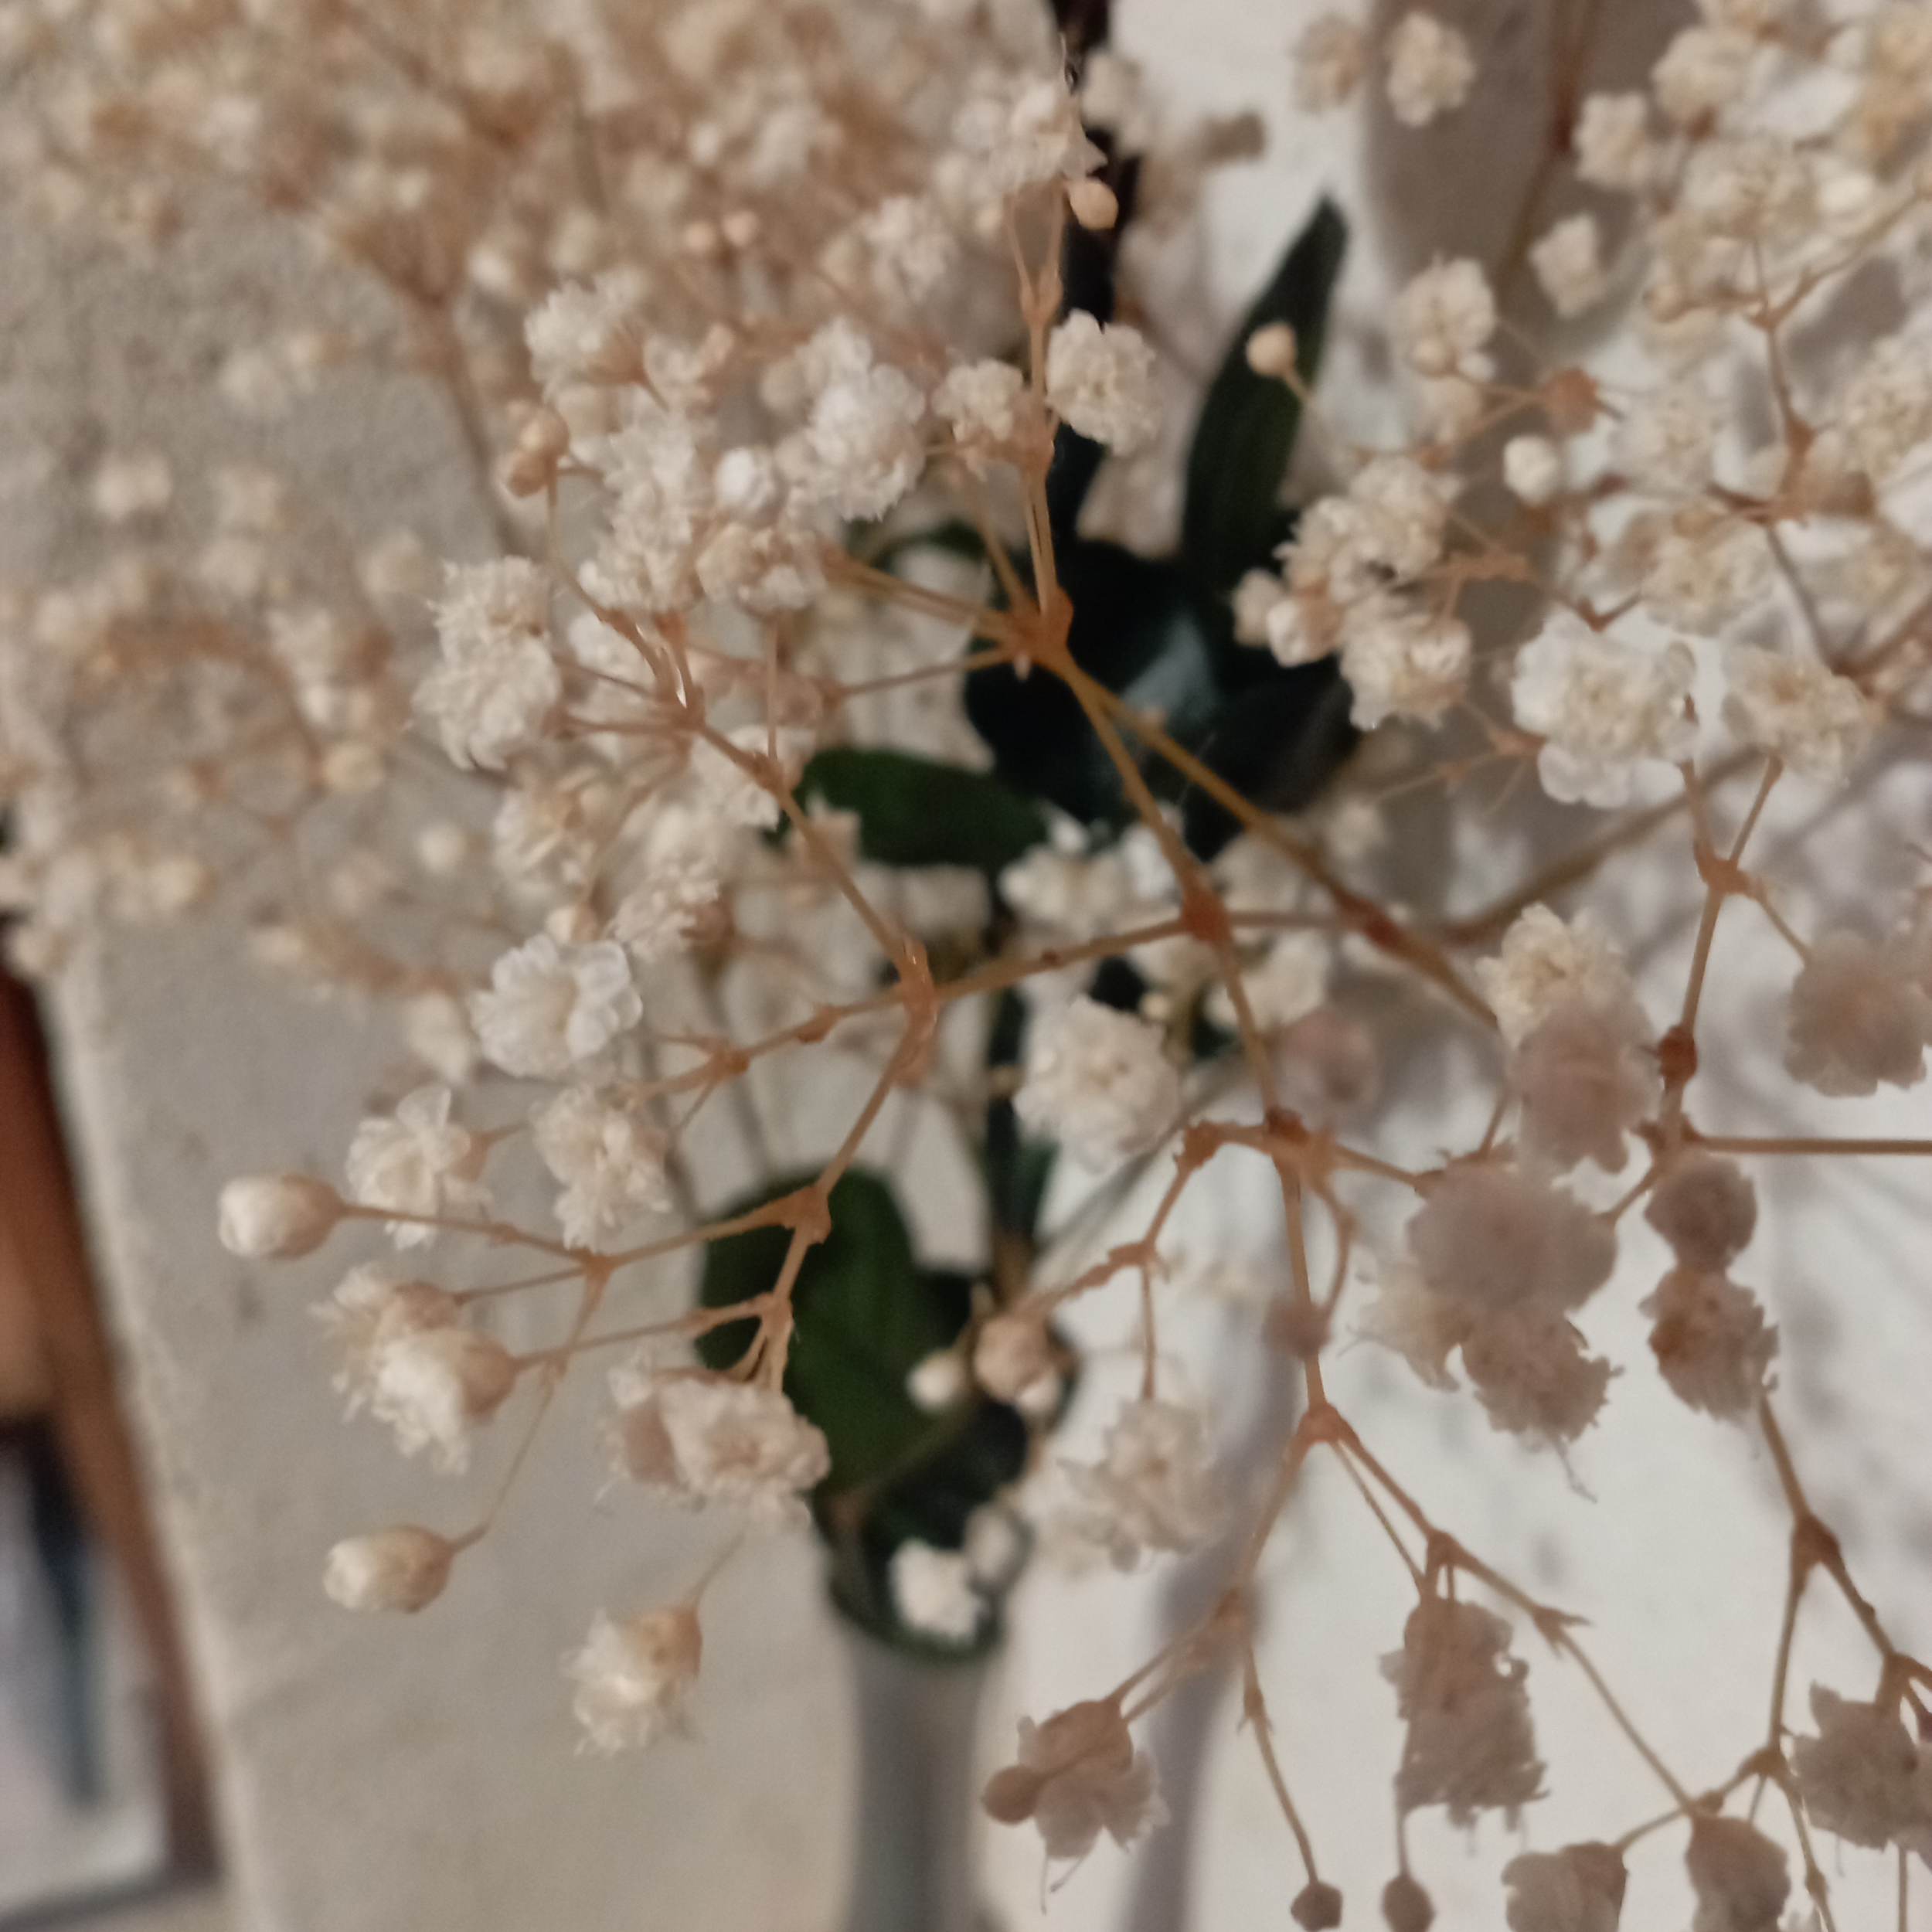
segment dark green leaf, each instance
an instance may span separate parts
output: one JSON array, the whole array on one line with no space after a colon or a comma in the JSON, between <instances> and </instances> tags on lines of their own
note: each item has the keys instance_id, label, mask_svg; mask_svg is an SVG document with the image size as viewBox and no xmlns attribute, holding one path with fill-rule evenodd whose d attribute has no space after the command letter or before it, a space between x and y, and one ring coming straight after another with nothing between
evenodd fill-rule
<instances>
[{"instance_id":1,"label":"dark green leaf","mask_svg":"<svg viewBox=\"0 0 1932 1932\"><path fill-rule=\"evenodd\" d=\"M897 1623L886 1579L893 1552L913 1536L940 1547L958 1547L971 1513L1018 1478L1026 1463L1026 1424L1007 1406L978 1397L938 1417L920 1410L906 1393L907 1376L920 1360L956 1341L971 1313L971 1277L918 1264L903 1218L889 1187L875 1175L850 1171L831 1190L829 1234L807 1253L793 1288L794 1335L784 1386L796 1408L825 1434L832 1471L812 1499L815 1518L832 1549L834 1597L845 1611L883 1640L942 1656ZM764 1226L713 1242L706 1250L699 1299L704 1308L726 1308L768 1291L781 1271L791 1236L784 1228ZM706 1366L721 1371L738 1361L755 1332L750 1321L715 1328L700 1340L699 1353ZM808 1175L789 1178L728 1209L736 1215L809 1182Z\"/></svg>"},{"instance_id":2,"label":"dark green leaf","mask_svg":"<svg viewBox=\"0 0 1932 1932\"><path fill-rule=\"evenodd\" d=\"M796 1406L825 1433L832 1457L832 1485L840 1488L874 1476L902 1455L931 1425L906 1393L906 1376L925 1355L949 1344L965 1322L970 1303L950 1279L927 1274L918 1267L903 1219L886 1184L865 1172L848 1172L831 1192L831 1231L806 1253L794 1291L794 1334L785 1384ZM699 1298L706 1308L722 1308L767 1291L779 1275L791 1239L787 1229L761 1227L713 1242L707 1248ZM724 1366L738 1359L753 1333L750 1323L727 1325L706 1336L701 1352L709 1366ZM811 1177L797 1177L729 1211L735 1214L801 1185Z\"/></svg>"},{"instance_id":3,"label":"dark green leaf","mask_svg":"<svg viewBox=\"0 0 1932 1932\"><path fill-rule=\"evenodd\" d=\"M983 1158L990 1211L995 1229L1032 1248L1057 1150L1055 1143L1032 1139L1023 1134L1012 1100L1003 1097L993 1098L987 1105ZM1022 1058L1026 1015L1026 1002L1017 992L1009 988L999 995L988 1039L986 1063L989 1070L1018 1065Z\"/></svg>"},{"instance_id":4,"label":"dark green leaf","mask_svg":"<svg viewBox=\"0 0 1932 1932\"><path fill-rule=\"evenodd\" d=\"M1068 648L1076 663L1107 689L1167 711L1212 706L1212 662L1203 644L1201 606L1189 579L1172 563L1147 559L1112 543L1077 541L1065 546L1056 557L1056 572L1073 608ZM964 700L968 719L994 753L996 770L1018 790L1049 801L1085 824L1124 824L1131 815L1116 770L1072 692L1057 679L1035 669L1025 676L1003 664L968 674Z\"/></svg>"},{"instance_id":5,"label":"dark green leaf","mask_svg":"<svg viewBox=\"0 0 1932 1932\"><path fill-rule=\"evenodd\" d=\"M1274 675L1230 698L1213 727L1191 747L1208 766L1256 806L1270 811L1291 812L1301 809L1317 797L1355 747L1359 735L1349 720L1351 695L1332 659L1287 668L1270 665ZM1189 846L1199 857L1211 858L1232 839L1240 827L1233 815L1204 791L1190 788L1183 796L1182 827Z\"/></svg>"},{"instance_id":6,"label":"dark green leaf","mask_svg":"<svg viewBox=\"0 0 1932 1932\"><path fill-rule=\"evenodd\" d=\"M1107 453L1104 447L1063 423L1058 427L1044 486L1050 526L1057 547L1063 549L1077 540L1077 523L1087 495Z\"/></svg>"},{"instance_id":7,"label":"dark green leaf","mask_svg":"<svg viewBox=\"0 0 1932 1932\"><path fill-rule=\"evenodd\" d=\"M819 752L807 764L798 789L802 803L819 799L834 808L859 815L860 852L868 859L896 867L945 865L971 867L995 875L1047 835L1045 820L1034 805L996 777L896 751L872 748L835 747Z\"/></svg>"},{"instance_id":8,"label":"dark green leaf","mask_svg":"<svg viewBox=\"0 0 1932 1932\"><path fill-rule=\"evenodd\" d=\"M1300 420L1300 403L1287 384L1257 375L1246 362L1247 338L1264 325L1284 321L1297 332L1298 370L1304 383L1311 383L1318 370L1328 313L1347 243L1346 223L1334 205L1325 199L1243 321L1205 400L1189 455L1182 554L1202 584L1217 594L1227 595L1245 572L1268 563L1281 492Z\"/></svg>"}]
</instances>

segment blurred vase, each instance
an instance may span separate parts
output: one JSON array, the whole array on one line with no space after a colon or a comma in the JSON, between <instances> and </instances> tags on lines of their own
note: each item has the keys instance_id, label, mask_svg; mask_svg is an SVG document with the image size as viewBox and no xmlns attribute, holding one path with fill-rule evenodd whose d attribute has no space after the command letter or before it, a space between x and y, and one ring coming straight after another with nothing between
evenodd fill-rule
<instances>
[{"instance_id":1,"label":"blurred vase","mask_svg":"<svg viewBox=\"0 0 1932 1932\"><path fill-rule=\"evenodd\" d=\"M936 1665L910 1658L849 1627L846 1635L857 1711L859 1759L855 1830L845 1932L983 1932L990 1921L980 1904L973 1858L977 1818L976 1740L978 1715L989 1672L985 1662Z\"/></svg>"}]
</instances>

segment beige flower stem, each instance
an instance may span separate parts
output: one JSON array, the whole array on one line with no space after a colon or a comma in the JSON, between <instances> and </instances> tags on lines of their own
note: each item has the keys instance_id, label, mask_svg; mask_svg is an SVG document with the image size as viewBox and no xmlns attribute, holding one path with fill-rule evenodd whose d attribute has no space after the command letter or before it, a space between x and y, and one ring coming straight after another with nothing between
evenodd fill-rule
<instances>
[{"instance_id":1,"label":"beige flower stem","mask_svg":"<svg viewBox=\"0 0 1932 1932\"><path fill-rule=\"evenodd\" d=\"M1319 1881L1311 1840L1293 1802L1273 1742L1270 1721L1260 1679L1251 1631L1244 1631L1241 1640L1243 1677L1243 1714L1252 1732L1268 1780L1298 1847L1308 1884Z\"/></svg>"}]
</instances>

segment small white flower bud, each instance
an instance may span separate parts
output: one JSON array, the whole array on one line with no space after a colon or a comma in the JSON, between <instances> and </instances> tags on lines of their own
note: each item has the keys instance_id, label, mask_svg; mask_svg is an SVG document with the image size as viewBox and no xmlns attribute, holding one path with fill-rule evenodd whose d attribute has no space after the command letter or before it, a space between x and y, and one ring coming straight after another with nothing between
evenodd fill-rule
<instances>
[{"instance_id":1,"label":"small white flower bud","mask_svg":"<svg viewBox=\"0 0 1932 1932\"><path fill-rule=\"evenodd\" d=\"M1514 437L1506 444L1502 454L1505 484L1521 502L1534 508L1548 504L1558 493L1563 485L1563 459L1555 444L1547 438L1534 436Z\"/></svg>"},{"instance_id":2,"label":"small white flower bud","mask_svg":"<svg viewBox=\"0 0 1932 1932\"><path fill-rule=\"evenodd\" d=\"M1044 1321L1034 1314L1015 1310L995 1316L981 1328L974 1350L972 1370L981 1388L999 1400L1012 1402L1028 1413L1039 1414L1051 1410L1059 1396L1061 1379L1058 1360Z\"/></svg>"},{"instance_id":3,"label":"small white flower bud","mask_svg":"<svg viewBox=\"0 0 1932 1932\"><path fill-rule=\"evenodd\" d=\"M934 1350L915 1365L907 1377L907 1392L915 1405L927 1413L938 1413L952 1407L968 1392L971 1383L967 1366L957 1349Z\"/></svg>"},{"instance_id":4,"label":"small white flower bud","mask_svg":"<svg viewBox=\"0 0 1932 1932\"><path fill-rule=\"evenodd\" d=\"M328 1553L322 1583L328 1597L345 1608L360 1612L415 1612L439 1597L447 1585L458 1546L433 1532L416 1526L401 1526L338 1542Z\"/></svg>"},{"instance_id":5,"label":"small white flower bud","mask_svg":"<svg viewBox=\"0 0 1932 1932\"><path fill-rule=\"evenodd\" d=\"M968 1557L961 1551L943 1549L910 1539L895 1552L889 1566L888 1580L895 1611L907 1628L940 1645L958 1646L972 1643L985 1621L989 1606L975 1585Z\"/></svg>"},{"instance_id":6,"label":"small white flower bud","mask_svg":"<svg viewBox=\"0 0 1932 1932\"><path fill-rule=\"evenodd\" d=\"M249 1259L293 1259L314 1251L325 1241L342 1214L342 1203L333 1188L306 1175L287 1174L240 1178L226 1185L219 1198L218 1234L223 1247L232 1253Z\"/></svg>"},{"instance_id":7,"label":"small white flower bud","mask_svg":"<svg viewBox=\"0 0 1932 1932\"><path fill-rule=\"evenodd\" d=\"M1260 376L1285 378L1295 370L1298 345L1294 328L1284 322L1274 322L1257 329L1247 338L1244 353L1250 369Z\"/></svg>"},{"instance_id":8,"label":"small white flower bud","mask_svg":"<svg viewBox=\"0 0 1932 1932\"><path fill-rule=\"evenodd\" d=\"M1088 179L1072 184L1068 189L1069 207L1074 219L1083 229L1103 233L1113 228L1119 216L1118 201L1113 190L1100 180Z\"/></svg>"},{"instance_id":9,"label":"small white flower bud","mask_svg":"<svg viewBox=\"0 0 1932 1932\"><path fill-rule=\"evenodd\" d=\"M1387 94L1395 117L1407 128L1425 127L1440 114L1462 105L1475 78L1476 66L1464 36L1434 16L1417 9L1406 13L1389 34L1383 47L1388 63Z\"/></svg>"}]
</instances>

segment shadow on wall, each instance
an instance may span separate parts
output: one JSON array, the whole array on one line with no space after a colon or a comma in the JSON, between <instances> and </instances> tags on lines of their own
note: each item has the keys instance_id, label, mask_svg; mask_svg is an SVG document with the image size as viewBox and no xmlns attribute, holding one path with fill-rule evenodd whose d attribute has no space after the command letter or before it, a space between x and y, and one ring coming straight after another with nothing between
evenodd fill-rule
<instances>
[{"instance_id":1,"label":"shadow on wall","mask_svg":"<svg viewBox=\"0 0 1932 1932\"><path fill-rule=\"evenodd\" d=\"M1529 242L1554 222L1587 206L1603 225L1607 250L1614 253L1628 220L1624 199L1578 187L1564 162L1547 162L1552 130L1566 128L1588 93L1639 88L1673 35L1696 17L1691 0L1434 0L1431 11L1464 34L1477 63L1476 82L1464 107L1420 130L1401 127L1379 89L1369 100L1367 172L1372 233L1399 281L1439 257L1470 257L1492 264L1522 257ZM1546 325L1549 315L1522 277L1506 277L1505 308L1519 311L1533 304ZM1377 33L1384 33L1409 9L1408 0L1378 0ZM1587 57L1578 61L1569 49L1587 45Z\"/></svg>"}]
</instances>

